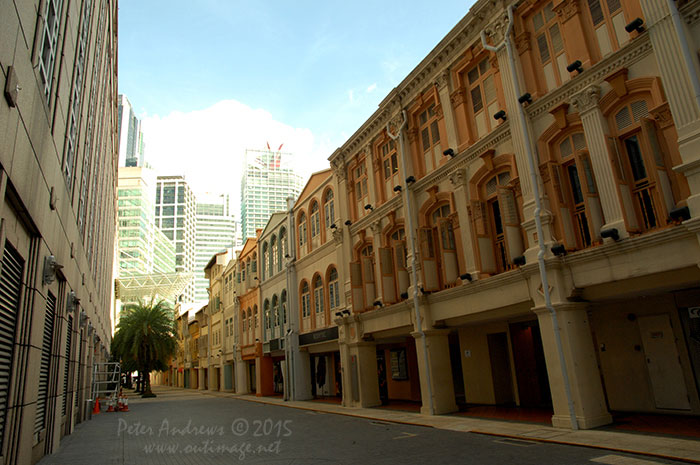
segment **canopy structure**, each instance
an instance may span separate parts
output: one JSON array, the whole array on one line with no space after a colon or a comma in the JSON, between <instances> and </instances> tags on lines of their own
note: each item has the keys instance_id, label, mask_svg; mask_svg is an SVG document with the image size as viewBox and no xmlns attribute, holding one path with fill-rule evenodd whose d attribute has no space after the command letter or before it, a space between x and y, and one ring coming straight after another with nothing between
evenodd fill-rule
<instances>
[{"instance_id":1,"label":"canopy structure","mask_svg":"<svg viewBox=\"0 0 700 465\"><path fill-rule=\"evenodd\" d=\"M125 302L134 301L142 298L154 296L168 300L175 300L182 292L193 277L194 272L178 272L176 273L161 273L122 275L117 278L117 285L115 290L117 294L117 298Z\"/></svg>"}]
</instances>

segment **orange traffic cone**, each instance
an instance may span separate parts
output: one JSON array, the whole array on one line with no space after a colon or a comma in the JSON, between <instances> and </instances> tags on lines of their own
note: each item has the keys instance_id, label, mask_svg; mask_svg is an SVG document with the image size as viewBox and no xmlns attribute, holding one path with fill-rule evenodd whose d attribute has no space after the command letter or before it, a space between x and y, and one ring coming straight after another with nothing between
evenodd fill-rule
<instances>
[{"instance_id":1,"label":"orange traffic cone","mask_svg":"<svg viewBox=\"0 0 700 465\"><path fill-rule=\"evenodd\" d=\"M99 397L95 399L94 403L94 407L92 413L94 415L99 414L100 412L100 408Z\"/></svg>"},{"instance_id":2,"label":"orange traffic cone","mask_svg":"<svg viewBox=\"0 0 700 465\"><path fill-rule=\"evenodd\" d=\"M127 397L123 397L122 400L122 406L120 410L120 411L127 412L129 411L128 404L128 399Z\"/></svg>"}]
</instances>

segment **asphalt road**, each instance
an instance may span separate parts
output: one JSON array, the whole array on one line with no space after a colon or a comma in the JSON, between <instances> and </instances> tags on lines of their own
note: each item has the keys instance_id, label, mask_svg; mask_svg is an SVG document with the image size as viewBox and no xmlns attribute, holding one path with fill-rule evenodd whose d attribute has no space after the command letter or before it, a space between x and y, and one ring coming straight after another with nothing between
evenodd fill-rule
<instances>
[{"instance_id":1,"label":"asphalt road","mask_svg":"<svg viewBox=\"0 0 700 465\"><path fill-rule=\"evenodd\" d=\"M597 463L623 465L672 463L676 462L579 447L532 442L377 421L262 404L228 397L215 397L193 391L169 390L159 394L157 398L131 401L130 412L103 413L79 425L74 433L64 439L58 452L42 459L39 465L131 465L275 464L321 465L414 464L591 464Z\"/></svg>"}]
</instances>

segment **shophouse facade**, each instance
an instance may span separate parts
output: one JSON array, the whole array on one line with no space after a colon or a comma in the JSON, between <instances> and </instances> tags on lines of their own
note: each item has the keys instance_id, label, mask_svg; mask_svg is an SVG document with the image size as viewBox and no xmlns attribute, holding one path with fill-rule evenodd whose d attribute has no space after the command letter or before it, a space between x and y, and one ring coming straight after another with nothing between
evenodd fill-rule
<instances>
[{"instance_id":1,"label":"shophouse facade","mask_svg":"<svg viewBox=\"0 0 700 465\"><path fill-rule=\"evenodd\" d=\"M509 22L507 9L517 2L478 1L466 16L383 102L375 113L330 159L340 192L344 250L351 258L345 290L354 311L339 322L351 360L345 374L352 404L376 406L384 399L420 399L424 413L447 413L469 404L496 404L552 408L554 426L590 428L611 422L610 411L698 414L698 384L697 318L691 318L698 298L697 175L697 131L700 109L691 84L697 82L697 57L679 59L698 37L698 3L642 1L617 2L535 1L519 2ZM546 300L538 265L539 241L543 243L550 304ZM680 31L670 15L676 4L681 8ZM543 225L539 232L534 216L539 203ZM382 357L388 379L385 388L380 381ZM527 161L532 153L534 170Z\"/></svg>"},{"instance_id":2,"label":"shophouse facade","mask_svg":"<svg viewBox=\"0 0 700 465\"><path fill-rule=\"evenodd\" d=\"M260 393L262 356L262 338L259 307L260 303L259 294L257 238L262 230L258 230L256 238L247 238L242 249L237 256L236 280L234 288L238 300L239 314L239 341L236 347L236 359L235 363L236 371L236 393Z\"/></svg>"}]
</instances>

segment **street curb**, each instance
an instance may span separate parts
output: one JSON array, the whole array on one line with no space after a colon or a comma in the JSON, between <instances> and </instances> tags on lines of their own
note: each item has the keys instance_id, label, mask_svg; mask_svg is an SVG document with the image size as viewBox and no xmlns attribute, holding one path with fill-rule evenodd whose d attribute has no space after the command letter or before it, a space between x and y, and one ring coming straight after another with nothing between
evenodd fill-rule
<instances>
[{"instance_id":1,"label":"street curb","mask_svg":"<svg viewBox=\"0 0 700 465\"><path fill-rule=\"evenodd\" d=\"M241 395L220 396L215 394L208 394L215 397L228 397L239 400L262 404L291 408L328 414L333 414L377 421L384 421L388 423L392 423L413 426L431 428L437 428L436 426L406 421L373 417L350 412L342 412L330 411L317 408L294 405L272 402L244 397Z\"/></svg>"},{"instance_id":2,"label":"street curb","mask_svg":"<svg viewBox=\"0 0 700 465\"><path fill-rule=\"evenodd\" d=\"M481 435L514 439L537 442L571 446L602 450L661 459L693 464L700 464L700 460L641 451L633 450L590 444L580 443L533 437L489 432L477 430L471 430L459 431L432 425L401 420L387 419L370 416L349 412L341 412L325 410L318 408L287 404L267 401L263 399L253 398L245 394L239 394L225 393L223 395L205 391L199 391L199 393L215 397L226 397L239 400L267 405L270 405L329 414L333 414L376 421L413 426L448 430L451 431L472 433Z\"/></svg>"},{"instance_id":3,"label":"street curb","mask_svg":"<svg viewBox=\"0 0 700 465\"><path fill-rule=\"evenodd\" d=\"M594 449L605 450L629 454L645 456L694 464L700 464L700 460L696 460L692 459L649 452L638 451L590 444L586 444L564 441L525 436L496 433L475 430L471 430L470 433L490 436L507 438L537 442L557 444L562 445L584 447Z\"/></svg>"}]
</instances>

